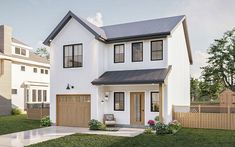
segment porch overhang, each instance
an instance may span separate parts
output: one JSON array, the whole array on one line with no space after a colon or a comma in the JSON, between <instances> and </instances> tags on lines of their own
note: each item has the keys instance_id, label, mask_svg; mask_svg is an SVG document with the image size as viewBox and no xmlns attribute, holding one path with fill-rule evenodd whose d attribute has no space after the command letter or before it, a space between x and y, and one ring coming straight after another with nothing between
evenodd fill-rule
<instances>
[{"instance_id":1,"label":"porch overhang","mask_svg":"<svg viewBox=\"0 0 235 147\"><path fill-rule=\"evenodd\" d=\"M135 84L159 84L164 83L165 80L171 69L171 66L167 67L169 68L153 69L134 70L110 71L108 71L106 72L97 79L93 80L91 83L94 85L116 85Z\"/></svg>"}]
</instances>

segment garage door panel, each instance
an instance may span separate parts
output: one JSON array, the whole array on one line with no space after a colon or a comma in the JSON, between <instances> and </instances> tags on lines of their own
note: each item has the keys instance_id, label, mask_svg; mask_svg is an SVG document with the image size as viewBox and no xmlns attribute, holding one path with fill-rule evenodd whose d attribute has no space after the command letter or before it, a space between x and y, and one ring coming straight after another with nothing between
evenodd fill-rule
<instances>
[{"instance_id":1,"label":"garage door panel","mask_svg":"<svg viewBox=\"0 0 235 147\"><path fill-rule=\"evenodd\" d=\"M88 126L88 122L90 119L90 95L61 95L57 96L57 125L66 126L73 126L86 127Z\"/></svg>"}]
</instances>

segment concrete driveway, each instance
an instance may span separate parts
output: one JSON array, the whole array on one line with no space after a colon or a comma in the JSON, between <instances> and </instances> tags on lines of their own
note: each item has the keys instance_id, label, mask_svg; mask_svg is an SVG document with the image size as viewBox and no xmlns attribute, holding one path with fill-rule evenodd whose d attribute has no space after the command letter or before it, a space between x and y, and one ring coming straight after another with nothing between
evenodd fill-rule
<instances>
[{"instance_id":1,"label":"concrete driveway","mask_svg":"<svg viewBox=\"0 0 235 147\"><path fill-rule=\"evenodd\" d=\"M120 128L119 131L92 131L87 128L72 127L52 126L50 127L49 127L37 129L26 131L14 133L3 135L0 136L0 147L21 147L41 142L61 137L68 135L71 135L76 133L87 134L91 134L110 135L115 136L132 137L136 136L142 133L143 133L144 129L128 128Z\"/></svg>"}]
</instances>

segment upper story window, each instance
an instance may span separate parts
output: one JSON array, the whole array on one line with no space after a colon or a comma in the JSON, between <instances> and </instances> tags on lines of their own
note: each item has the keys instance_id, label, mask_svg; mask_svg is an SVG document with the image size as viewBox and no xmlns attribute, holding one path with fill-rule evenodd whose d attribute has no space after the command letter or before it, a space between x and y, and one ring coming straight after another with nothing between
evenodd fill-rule
<instances>
[{"instance_id":1,"label":"upper story window","mask_svg":"<svg viewBox=\"0 0 235 147\"><path fill-rule=\"evenodd\" d=\"M155 41L151 41L151 61L160 60L164 59L163 58L163 41L162 40L159 40Z\"/></svg>"},{"instance_id":2,"label":"upper story window","mask_svg":"<svg viewBox=\"0 0 235 147\"><path fill-rule=\"evenodd\" d=\"M37 68L33 68L33 72L36 73L37 73Z\"/></svg>"},{"instance_id":3,"label":"upper story window","mask_svg":"<svg viewBox=\"0 0 235 147\"><path fill-rule=\"evenodd\" d=\"M124 44L116 44L118 45L114 45L114 63L124 63L125 54L124 51L125 53L124 48Z\"/></svg>"},{"instance_id":4,"label":"upper story window","mask_svg":"<svg viewBox=\"0 0 235 147\"><path fill-rule=\"evenodd\" d=\"M48 74L48 70L45 70L45 74Z\"/></svg>"},{"instance_id":5,"label":"upper story window","mask_svg":"<svg viewBox=\"0 0 235 147\"><path fill-rule=\"evenodd\" d=\"M83 65L83 57L82 44L76 44L72 45L65 45L64 48L63 61L64 59L63 67L65 68L69 68L82 67Z\"/></svg>"},{"instance_id":6,"label":"upper story window","mask_svg":"<svg viewBox=\"0 0 235 147\"><path fill-rule=\"evenodd\" d=\"M12 89L12 94L17 94L17 89Z\"/></svg>"},{"instance_id":7,"label":"upper story window","mask_svg":"<svg viewBox=\"0 0 235 147\"><path fill-rule=\"evenodd\" d=\"M143 61L143 42L135 42L137 43L132 43L132 62L139 62Z\"/></svg>"},{"instance_id":8,"label":"upper story window","mask_svg":"<svg viewBox=\"0 0 235 147\"><path fill-rule=\"evenodd\" d=\"M41 74L44 74L44 69L41 69Z\"/></svg>"},{"instance_id":9,"label":"upper story window","mask_svg":"<svg viewBox=\"0 0 235 147\"><path fill-rule=\"evenodd\" d=\"M25 71L25 66L21 66L21 71Z\"/></svg>"},{"instance_id":10,"label":"upper story window","mask_svg":"<svg viewBox=\"0 0 235 147\"><path fill-rule=\"evenodd\" d=\"M15 48L15 54L20 55L26 56L26 50L22 48L16 47Z\"/></svg>"}]
</instances>

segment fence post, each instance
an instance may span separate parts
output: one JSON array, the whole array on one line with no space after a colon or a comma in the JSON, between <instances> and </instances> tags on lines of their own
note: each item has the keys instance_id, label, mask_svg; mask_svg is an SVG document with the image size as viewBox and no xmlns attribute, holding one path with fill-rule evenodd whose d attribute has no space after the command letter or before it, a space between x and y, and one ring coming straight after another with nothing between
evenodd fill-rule
<instances>
[{"instance_id":1,"label":"fence post","mask_svg":"<svg viewBox=\"0 0 235 147\"><path fill-rule=\"evenodd\" d=\"M228 104L228 114L227 112L228 116L228 128L230 131L231 127L231 115L230 106Z\"/></svg>"},{"instance_id":2,"label":"fence post","mask_svg":"<svg viewBox=\"0 0 235 147\"><path fill-rule=\"evenodd\" d=\"M200 116L201 110L201 105L198 105L198 109L199 113L198 111L199 119L199 128L201 128L201 114Z\"/></svg>"}]
</instances>

